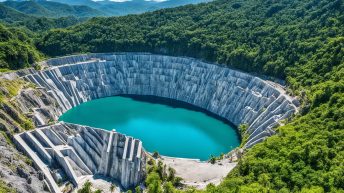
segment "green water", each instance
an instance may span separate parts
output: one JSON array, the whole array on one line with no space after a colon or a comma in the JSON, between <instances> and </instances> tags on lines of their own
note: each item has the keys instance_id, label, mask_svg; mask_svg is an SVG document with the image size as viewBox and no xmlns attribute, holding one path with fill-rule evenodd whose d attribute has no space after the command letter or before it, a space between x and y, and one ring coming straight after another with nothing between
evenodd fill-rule
<instances>
[{"instance_id":1,"label":"green water","mask_svg":"<svg viewBox=\"0 0 344 193\"><path fill-rule=\"evenodd\" d=\"M68 111L61 116L59 120L71 123L86 125L109 130L114 129L122 133L142 140L144 148L150 152L157 151L162 155L174 157L191 158L206 160L212 155L218 156L222 153L228 152L240 144L240 140L234 128L229 125L202 112L182 108L178 108L163 104L152 103L133 99L126 97L116 96L94 100L84 103Z\"/></svg>"}]
</instances>

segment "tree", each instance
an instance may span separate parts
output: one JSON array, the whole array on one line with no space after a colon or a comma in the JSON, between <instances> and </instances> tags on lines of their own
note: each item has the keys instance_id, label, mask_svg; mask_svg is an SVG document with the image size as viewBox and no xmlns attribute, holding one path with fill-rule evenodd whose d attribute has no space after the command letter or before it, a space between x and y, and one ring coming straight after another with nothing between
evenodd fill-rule
<instances>
[{"instance_id":1,"label":"tree","mask_svg":"<svg viewBox=\"0 0 344 193\"><path fill-rule=\"evenodd\" d=\"M154 172L150 173L147 177L145 182L148 189L147 193L160 193L164 192L162 190L161 184L162 186L162 182L158 173Z\"/></svg>"},{"instance_id":2,"label":"tree","mask_svg":"<svg viewBox=\"0 0 344 193\"><path fill-rule=\"evenodd\" d=\"M137 15L109 18L94 18L82 24L65 29L55 29L38 35L38 38L32 38L22 31L7 26L0 29L0 68L14 69L32 66L30 62L39 59L33 40L38 49L49 56L72 54L78 52L93 52L138 51L195 57L200 59L219 63L245 71L260 75L264 78L273 80L277 78L285 80L290 92L301 96L301 113L283 126L274 129L277 134L254 146L241 157L237 167L232 171L214 191L219 192L237 192L254 191L289 192L308 191L341 192L344 186L344 181L342 173L344 167L342 163L343 157L344 119L344 80L344 43L343 0L307 0L303 1L285 0L274 1L258 0L247 0L243 3L238 1L219 0L203 4L186 6ZM146 171L156 173L162 177L166 174L155 164ZM261 113L259 109L251 109L252 112ZM40 29L40 25L33 24L33 28ZM272 96L263 96L262 102ZM211 162L215 163L216 158L212 158ZM248 128L241 128L243 133ZM156 151L154 157L159 157ZM247 136L242 136L244 141Z\"/></svg>"},{"instance_id":3,"label":"tree","mask_svg":"<svg viewBox=\"0 0 344 193\"><path fill-rule=\"evenodd\" d=\"M135 189L135 193L141 193L142 192L140 186L137 186Z\"/></svg>"},{"instance_id":4,"label":"tree","mask_svg":"<svg viewBox=\"0 0 344 193\"><path fill-rule=\"evenodd\" d=\"M88 179L84 184L82 188L83 189L78 190L78 193L92 193L91 186L92 188L92 184Z\"/></svg>"},{"instance_id":5,"label":"tree","mask_svg":"<svg viewBox=\"0 0 344 193\"><path fill-rule=\"evenodd\" d=\"M160 159L158 162L157 171L160 177L163 181L167 178L166 167Z\"/></svg>"},{"instance_id":6,"label":"tree","mask_svg":"<svg viewBox=\"0 0 344 193\"><path fill-rule=\"evenodd\" d=\"M4 69L9 69L13 70L20 69L27 67L32 67L36 66L33 63L41 59L42 55L35 47L32 40L27 36L23 30L15 28L9 28L4 26L0 23L0 72Z\"/></svg>"},{"instance_id":7,"label":"tree","mask_svg":"<svg viewBox=\"0 0 344 193\"><path fill-rule=\"evenodd\" d=\"M182 180L184 180L180 177L175 177L173 183L174 186L177 187L181 187L182 185Z\"/></svg>"},{"instance_id":8,"label":"tree","mask_svg":"<svg viewBox=\"0 0 344 193\"><path fill-rule=\"evenodd\" d=\"M156 159L160 157L159 153L156 151L154 151L152 156Z\"/></svg>"},{"instance_id":9,"label":"tree","mask_svg":"<svg viewBox=\"0 0 344 193\"><path fill-rule=\"evenodd\" d=\"M111 183L110 188L110 192L113 193L116 187L113 183Z\"/></svg>"},{"instance_id":10,"label":"tree","mask_svg":"<svg viewBox=\"0 0 344 193\"><path fill-rule=\"evenodd\" d=\"M211 164L215 164L216 162L216 157L212 155L211 156L211 157L209 161Z\"/></svg>"},{"instance_id":11,"label":"tree","mask_svg":"<svg viewBox=\"0 0 344 193\"><path fill-rule=\"evenodd\" d=\"M167 180L170 181L174 181L175 176L176 172L176 170L174 168L170 167L168 169L168 176Z\"/></svg>"},{"instance_id":12,"label":"tree","mask_svg":"<svg viewBox=\"0 0 344 193\"><path fill-rule=\"evenodd\" d=\"M175 189L172 183L170 182L166 182L163 186L163 193L175 193Z\"/></svg>"},{"instance_id":13,"label":"tree","mask_svg":"<svg viewBox=\"0 0 344 193\"><path fill-rule=\"evenodd\" d=\"M103 191L99 189L98 189L94 191L92 191L92 184L88 179L84 184L82 188L77 191L79 193L100 193Z\"/></svg>"}]
</instances>

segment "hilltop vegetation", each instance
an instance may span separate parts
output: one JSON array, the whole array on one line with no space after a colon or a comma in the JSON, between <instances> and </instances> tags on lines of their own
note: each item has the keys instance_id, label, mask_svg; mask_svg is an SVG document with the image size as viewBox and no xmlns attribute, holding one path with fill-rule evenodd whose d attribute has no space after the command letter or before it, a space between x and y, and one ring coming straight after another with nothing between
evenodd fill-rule
<instances>
[{"instance_id":1,"label":"hilltop vegetation","mask_svg":"<svg viewBox=\"0 0 344 193\"><path fill-rule=\"evenodd\" d=\"M145 12L171 7L175 7L184 5L189 4L193 4L210 1L208 0L128 0L112 1L106 0L102 1L84 0L6 0L8 1L0 0L0 2L0 4L10 7L20 12L33 16L54 18L61 17L73 16L79 18L85 17L106 16L115 16L133 14L137 14Z\"/></svg>"},{"instance_id":2,"label":"hilltop vegetation","mask_svg":"<svg viewBox=\"0 0 344 193\"><path fill-rule=\"evenodd\" d=\"M268 1L264 0L256 1L245 1L219 0L207 4L191 5L173 9L160 10L152 13L147 13L140 15L132 15L123 17L95 18L81 25L62 30L54 30L45 36L39 44L39 48L48 55L55 56L81 52L143 51L175 55L183 55L195 57L226 64L250 72L256 72L285 79L292 67L305 65L309 57L321 48L325 47L332 41L336 41L337 37L342 37L344 32L343 27L344 20L343 9L343 4L341 0L309 0L305 1L297 0ZM68 41L71 46L65 46Z\"/></svg>"},{"instance_id":3,"label":"hilltop vegetation","mask_svg":"<svg viewBox=\"0 0 344 193\"><path fill-rule=\"evenodd\" d=\"M249 72L285 79L291 93L298 95L302 103L300 113L291 121L286 121L286 125L278 128L278 134L251 148L240 161L237 168L217 187L209 185L205 192L344 192L344 51L344 4L342 0L218 0L207 4L182 6L178 8L161 10L140 15L104 18L94 18L82 24L64 29L55 29L42 33L35 43L40 51L50 56L59 56L68 54L88 52L139 51L194 57L220 63ZM14 57L5 49L0 51L1 68L15 69L27 66L32 62L29 58L38 59L39 55L29 38L15 29L1 26L0 38L9 37L0 42L15 50L19 48L13 42L20 43L27 54L17 54L21 57ZM149 180L153 184L162 184L161 177L156 175ZM168 185L169 192L177 191Z\"/></svg>"},{"instance_id":4,"label":"hilltop vegetation","mask_svg":"<svg viewBox=\"0 0 344 193\"><path fill-rule=\"evenodd\" d=\"M36 32L40 32L48 30L54 28L64 28L78 23L85 20L86 19L75 18L77 17L72 16L56 18L37 17L35 16L25 14L14 9L6 6L0 3L0 23L2 22L4 24L19 27L24 27L32 31Z\"/></svg>"},{"instance_id":5,"label":"hilltop vegetation","mask_svg":"<svg viewBox=\"0 0 344 193\"><path fill-rule=\"evenodd\" d=\"M6 22L18 21L22 20L22 21L26 19L26 15L15 10L4 5L0 3L0 17L1 21Z\"/></svg>"},{"instance_id":6,"label":"hilltop vegetation","mask_svg":"<svg viewBox=\"0 0 344 193\"><path fill-rule=\"evenodd\" d=\"M51 1L72 5L82 5L87 6L100 11L104 14L108 16L115 16L133 14L137 14L145 12L150 11L156 10L164 8L180 6L188 4L193 4L210 1L208 0L128 0L112 1L106 0L102 1L84 0L53 0Z\"/></svg>"},{"instance_id":7,"label":"hilltop vegetation","mask_svg":"<svg viewBox=\"0 0 344 193\"><path fill-rule=\"evenodd\" d=\"M56 2L46 1L35 1L31 0L29 1L7 1L0 3L3 5L14 9L22 13L33 16L44 17L49 17L54 18L71 16L80 17L91 17L104 15L105 14L95 9L93 9L87 6L75 5L70 5Z\"/></svg>"},{"instance_id":8,"label":"hilltop vegetation","mask_svg":"<svg viewBox=\"0 0 344 193\"><path fill-rule=\"evenodd\" d=\"M343 192L344 182L344 168L343 164L344 156L344 51L344 6L341 0L285 0L277 1L255 0L243 1L219 0L208 4L192 5L137 15L109 18L95 18L81 25L65 29L53 30L46 34L38 44L39 49L49 55L54 56L85 52L144 51L174 55L185 55L222 63L246 71L286 79L291 92L300 96L303 106L300 114L293 121L278 129L278 134L249 150L236 168L219 187L209 186L207 192L328 192Z\"/></svg>"},{"instance_id":9,"label":"hilltop vegetation","mask_svg":"<svg viewBox=\"0 0 344 193\"><path fill-rule=\"evenodd\" d=\"M225 192L228 190L239 190L243 192L254 192L254 189L263 192L343 192L344 182L344 144L344 69L343 40L341 46L341 64L332 71L326 75L329 79L321 83L313 85L308 90L311 103L309 112L302 116L299 116L285 126L278 128L278 134L269 138L264 142L251 149L247 153L239 163L238 167L233 171L219 187L208 187L208 192Z\"/></svg>"},{"instance_id":10,"label":"hilltop vegetation","mask_svg":"<svg viewBox=\"0 0 344 193\"><path fill-rule=\"evenodd\" d=\"M13 69L11 70L24 68L29 67L36 61L40 59L42 55L36 48L33 43L33 40L22 30L15 28L6 27L0 24L0 70Z\"/></svg>"}]
</instances>

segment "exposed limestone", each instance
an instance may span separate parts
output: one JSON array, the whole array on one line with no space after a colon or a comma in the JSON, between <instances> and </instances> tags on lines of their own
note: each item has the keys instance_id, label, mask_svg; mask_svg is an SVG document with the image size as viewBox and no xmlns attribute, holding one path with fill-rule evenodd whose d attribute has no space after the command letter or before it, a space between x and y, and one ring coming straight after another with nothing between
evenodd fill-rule
<instances>
[{"instance_id":1,"label":"exposed limestone","mask_svg":"<svg viewBox=\"0 0 344 193\"><path fill-rule=\"evenodd\" d=\"M248 74L223 67L202 62L196 59L136 53L118 53L116 54L95 54L71 56L48 60L44 64L48 66L44 71L28 74L24 78L46 89L51 97L55 98L62 113L79 104L94 99L122 94L151 95L179 100L201 107L224 118L236 125L249 124L246 134L250 137L244 147L248 148L274 134L273 128L292 115L297 109L293 103L291 97L287 96L273 85L259 78Z\"/></svg>"},{"instance_id":2,"label":"exposed limestone","mask_svg":"<svg viewBox=\"0 0 344 193\"><path fill-rule=\"evenodd\" d=\"M32 161L26 157L20 154L11 142L14 133L18 133L26 129L34 128L30 118L35 119L33 115L34 113L34 108L40 108L42 103L35 103L42 100L42 93L47 92L43 90L36 90L27 83L17 80L10 81L4 79L16 79L19 77L14 73L9 73L7 74L0 74L0 128L1 132L0 137L0 147L1 151L0 160L0 179L2 183L20 193L31 192L46 192L46 180L42 176L38 170L32 167ZM44 105L44 108L53 109L50 105ZM47 100L55 101L54 97ZM22 104L18 101L21 100ZM31 72L28 69L27 72Z\"/></svg>"},{"instance_id":3,"label":"exposed limestone","mask_svg":"<svg viewBox=\"0 0 344 193\"><path fill-rule=\"evenodd\" d=\"M3 136L4 135L0 135L0 178L3 183L12 188L17 192L21 193L32 192L37 192L44 193L46 192L43 187L46 180L39 178L39 174L35 170L35 169L28 164L30 160L26 158L17 151L13 145L9 144Z\"/></svg>"},{"instance_id":4,"label":"exposed limestone","mask_svg":"<svg viewBox=\"0 0 344 193\"><path fill-rule=\"evenodd\" d=\"M93 175L98 175L110 178L119 182L125 189L136 186L144 179L145 171L146 155L142 146L142 142L138 140L113 131L109 131L78 125L63 123L59 123L54 125L35 129L35 130L22 133L15 135L14 138L17 147L23 151L31 158L38 169L42 171L49 186L49 189L53 192L61 192L61 188L57 185L63 182L63 176L67 176L69 181L71 181L76 187L80 187L84 178Z\"/></svg>"},{"instance_id":5,"label":"exposed limestone","mask_svg":"<svg viewBox=\"0 0 344 193\"><path fill-rule=\"evenodd\" d=\"M21 91L14 99L17 106L20 111L25 114L31 116L34 121L36 126L42 126L50 122L58 119L59 115L62 115L63 110L57 102L55 98L51 96L49 91L47 92L43 89L38 88L34 89L35 88L30 88Z\"/></svg>"},{"instance_id":6,"label":"exposed limestone","mask_svg":"<svg viewBox=\"0 0 344 193\"><path fill-rule=\"evenodd\" d=\"M299 102L286 94L277 85L245 73L240 72L216 65L208 64L194 59L137 53L119 53L115 54L95 54L72 56L53 59L43 62L46 70L38 71L30 69L12 73L1 74L0 79L15 79L21 77L33 83L38 87L31 87L20 90L18 95L12 99L10 105L3 104L0 110L0 128L7 133L20 132L17 122L21 120L17 112L33 119L36 126L44 126L57 120L60 115L76 105L93 99L122 94L153 95L187 102L212 112L228 120L236 125L245 124L249 126L246 132L248 138L244 147L249 148L275 133L273 128L292 115L297 109ZM56 181L66 181L66 177L76 185L96 174L110 177L119 181L125 188L138 183L144 172L144 162L145 156L142 149L142 144L136 140L117 133L100 130L94 130L88 127L58 124L51 127L45 127L14 136L18 146L26 152L34 161L34 165L42 172L38 177L41 181L37 180L36 173L33 173L31 166L23 170L19 167L16 172L21 178L11 174L10 170L3 169L4 176L14 182L13 187L23 183L28 191L35 191L42 192L42 184L47 183L50 190L58 192L62 188L56 185ZM0 167L5 166L0 158ZM133 168L142 168L134 172ZM19 190L25 192L23 188Z\"/></svg>"}]
</instances>

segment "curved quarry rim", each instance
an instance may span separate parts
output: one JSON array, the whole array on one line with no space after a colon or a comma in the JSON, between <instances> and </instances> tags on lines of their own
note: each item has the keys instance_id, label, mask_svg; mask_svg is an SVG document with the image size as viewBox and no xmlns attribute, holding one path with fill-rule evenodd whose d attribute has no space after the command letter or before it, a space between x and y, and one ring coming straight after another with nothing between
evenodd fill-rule
<instances>
[{"instance_id":1,"label":"curved quarry rim","mask_svg":"<svg viewBox=\"0 0 344 193\"><path fill-rule=\"evenodd\" d=\"M85 63L86 64L90 61L94 60L95 62L97 59L96 57L100 55L104 56L119 55L141 55L154 56L167 57L174 58L185 59L196 62L200 62L205 64L219 67L224 68L235 71L241 73L246 74L259 79L270 85L273 83L279 86L283 89L286 87L277 82L269 80L271 79L271 78L280 82L284 82L283 80L270 77L252 72L247 72L225 64L214 62L212 62L205 60L197 58L186 56L168 55L166 54L146 52L102 52L98 53L94 52L95 53L74 54L62 56L53 57L43 61L35 63L44 67L41 71L47 70L66 65L73 65ZM72 63L68 63L57 65L52 65L47 63L49 62L57 59L61 59L73 57L77 57L79 56L95 56L89 60L84 61L80 62ZM7 73L11 74L11 71Z\"/></svg>"},{"instance_id":2,"label":"curved quarry rim","mask_svg":"<svg viewBox=\"0 0 344 193\"><path fill-rule=\"evenodd\" d=\"M214 66L222 68L227 69L240 73L248 75L261 81L273 87L281 92L283 92L284 96L288 98L288 100L293 100L294 97L288 95L286 91L285 81L277 78L259 74L252 72L247 72L225 64L214 62L207 61L202 59L185 56L179 56L163 54L157 54L149 52L102 52L98 53L94 53L74 54L62 56L53 57L43 61L35 63L43 67L41 71L45 71L51 69L57 68L62 66L66 66L82 64L86 64L91 61L102 61L96 58L100 56L123 55L143 55L152 56L165 57L174 58L185 59L189 60L193 62L200 62L206 65ZM57 59L61 59L75 57L79 56L94 56L94 58L80 62L67 63L55 65L47 63ZM12 79L13 72L6 72L1 75L7 75L3 78ZM28 72L23 72L24 74L31 73L30 67ZM300 108L295 106L297 111ZM26 71L25 69L22 71Z\"/></svg>"},{"instance_id":3,"label":"curved quarry rim","mask_svg":"<svg viewBox=\"0 0 344 193\"><path fill-rule=\"evenodd\" d=\"M118 91L108 83L126 83L122 86L126 89L131 86L124 81L132 81L132 76L158 77L154 83L161 83L162 85L155 84L163 91L173 88L169 85L177 85L181 96L191 96L185 99L169 93L174 100L181 99L182 102L191 101L187 104L204 106L218 114L223 114L220 110L227 109L225 116L230 119L238 126L248 120L249 126L245 133L249 135L249 139L240 150L232 151L235 157L221 160L215 165L195 160L180 158L172 158L172 164L186 161L188 165L182 165L179 171L186 173L185 169L193 169L188 171L190 179L186 184L192 184L198 182L201 186L209 178L208 174L215 171L219 183L237 163L237 155L241 156L244 150L264 140L275 133L274 126L283 125L280 121L289 118L298 111L299 103L295 98L288 96L283 87L278 84L248 73L229 68L220 64L208 63L195 58L158 55L154 55L147 53L105 53L103 54L89 54L69 56L64 57L73 57L66 60L52 59L42 62L45 67L39 71L28 69L3 75L0 74L0 78L11 79L22 78L27 81L36 84L39 91L53 104L45 104L38 94L22 93L21 99L27 97L37 103L33 105L33 119L37 127L49 125L50 118L57 120L60 115L79 103L97 98L96 96L110 95ZM76 84L80 77L93 83L97 81L107 81L102 77L106 74L119 75L124 77L113 77L113 81L102 82L102 87L111 88L109 92L102 93L92 85L86 91L84 83L77 88ZM156 92L152 90L138 92L139 84L135 82L133 90L123 91L137 93L152 93L164 96L160 91ZM175 78L176 73L181 81L177 83L167 79L160 79L161 75ZM241 92L238 97L229 97L228 95L236 94L237 90ZM217 106L201 105L201 101L210 104L218 104ZM164 156L166 163L171 163L171 157ZM233 103L237 109L230 111L226 108L232 107ZM130 65L130 60L137 62L134 66ZM143 62L148 62L142 68L138 68ZM202 97L200 101L199 93L206 93ZM225 90L217 95L214 91ZM60 84L64 89L58 88L55 84ZM154 67L159 70L150 72ZM119 72L120 68L125 69L124 72ZM30 152L37 157L37 152ZM196 86L195 91L189 87ZM92 77L101 77L97 79L92 80ZM111 62L99 60L103 58ZM56 66L60 62L63 67ZM232 119L228 115L236 115ZM143 149L142 155L147 155ZM47 180L54 183L54 179ZM172 62L178 63L175 67ZM130 69L134 72L129 71L129 67L135 67ZM55 61L55 66L50 62ZM267 103L269 108L264 108ZM46 118L44 113L49 113ZM160 62L157 66L154 62ZM90 64L85 66L81 63ZM204 178L199 180L198 176ZM221 95L226 92L226 96ZM226 162L226 166L221 164ZM146 160L141 159L142 163ZM252 99L250 103L246 102ZM147 85L152 87L155 85ZM211 89L207 89L210 85Z\"/></svg>"},{"instance_id":4,"label":"curved quarry rim","mask_svg":"<svg viewBox=\"0 0 344 193\"><path fill-rule=\"evenodd\" d=\"M191 64L197 67L202 67L209 66L213 69L211 66L229 70L233 72L234 77L239 78L240 76L249 77L250 81L254 81L262 83L268 87L269 87L280 94L275 98L276 101L280 99L284 101L289 101L288 104L292 110L288 110L288 112L284 112L284 114L276 116L276 115L269 117L269 120L264 119L262 120L266 122L257 121L260 115L256 116L253 122L250 123L248 129L252 129L249 133L246 131L245 133L249 134L249 139L247 143L243 146L244 149L249 148L275 133L272 128L277 125L282 125L279 121L289 117L293 114L298 111L298 106L294 105L293 102L294 98L286 94L285 87L279 84L260 77L256 75L239 70L231 68L226 65L215 63L209 63L209 62L194 58L182 56L173 56L158 54L153 54L145 52L114 52L110 53L93 53L73 55L66 56L54 58L49 59L39 63L46 67L39 72L46 72L52 70L59 70L60 67L64 67L81 65L81 66L94 63L101 63L109 61L116 61L112 57L118 58L123 57L132 57L132 61L140 57L150 56L150 59L155 58L160 58L156 61L160 62L164 62L169 59L180 60L186 59L188 64L184 63L178 63L184 65L189 65ZM263 124L270 124L263 127L269 126L267 133L261 134L261 128L258 128ZM201 107L195 104L190 103L176 99L175 100L188 103L197 107ZM273 125L267 122L273 119L275 120L275 124ZM260 136L256 137L256 131L259 129L258 133ZM231 123L233 122L228 119L230 118L223 118ZM262 111L264 112L259 112L260 114L264 114L266 110ZM242 123L241 121L236 127L237 128ZM205 109L207 111L213 113L211 110ZM258 124L251 128L252 125L257 123ZM215 115L222 116L214 112ZM154 95L153 96L161 97L162 96ZM66 60L62 62L58 60ZM280 117L285 117L281 120ZM115 96L114 94L109 96ZM235 125L237 123L232 123ZM262 131L266 131L265 129ZM255 133L255 135L251 134Z\"/></svg>"}]
</instances>

